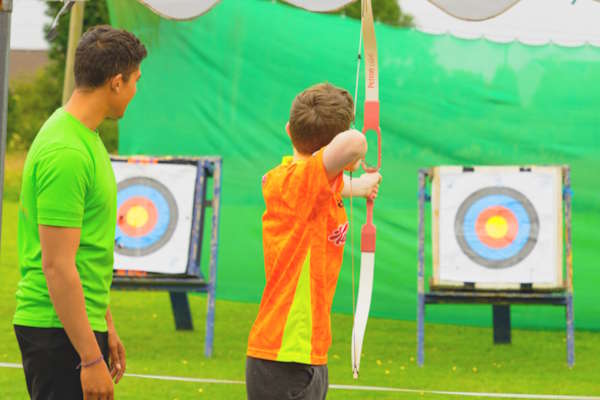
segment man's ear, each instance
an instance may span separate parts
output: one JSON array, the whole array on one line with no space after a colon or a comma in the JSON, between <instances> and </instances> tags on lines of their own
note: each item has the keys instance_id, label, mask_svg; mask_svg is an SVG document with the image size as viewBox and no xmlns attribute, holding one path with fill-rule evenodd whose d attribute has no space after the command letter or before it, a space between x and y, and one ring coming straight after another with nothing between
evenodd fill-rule
<instances>
[{"instance_id":1,"label":"man's ear","mask_svg":"<svg viewBox=\"0 0 600 400\"><path fill-rule=\"evenodd\" d=\"M123 85L123 75L120 73L110 79L110 89L115 92L118 93Z\"/></svg>"},{"instance_id":2,"label":"man's ear","mask_svg":"<svg viewBox=\"0 0 600 400\"><path fill-rule=\"evenodd\" d=\"M286 124L285 129L289 137L290 136L291 138L291 135L289 127L289 120Z\"/></svg>"}]
</instances>

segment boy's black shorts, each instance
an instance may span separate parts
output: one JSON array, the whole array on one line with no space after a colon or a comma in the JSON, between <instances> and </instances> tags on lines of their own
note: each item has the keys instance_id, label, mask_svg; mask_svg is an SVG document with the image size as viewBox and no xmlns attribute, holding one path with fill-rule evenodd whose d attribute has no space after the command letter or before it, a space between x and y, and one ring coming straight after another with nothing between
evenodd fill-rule
<instances>
[{"instance_id":1,"label":"boy's black shorts","mask_svg":"<svg viewBox=\"0 0 600 400\"><path fill-rule=\"evenodd\" d=\"M83 398L80 376L80 372L77 368L81 360L63 328L36 328L15 325L14 329L20 347L28 392L32 400L79 400ZM95 332L95 336L105 360L108 361L108 336L106 332L102 333Z\"/></svg>"},{"instance_id":2,"label":"boy's black shorts","mask_svg":"<svg viewBox=\"0 0 600 400\"><path fill-rule=\"evenodd\" d=\"M312 365L289 362L280 362L247 357L246 364L246 387L248 400L325 400L328 388L328 372L327 365Z\"/></svg>"}]
</instances>

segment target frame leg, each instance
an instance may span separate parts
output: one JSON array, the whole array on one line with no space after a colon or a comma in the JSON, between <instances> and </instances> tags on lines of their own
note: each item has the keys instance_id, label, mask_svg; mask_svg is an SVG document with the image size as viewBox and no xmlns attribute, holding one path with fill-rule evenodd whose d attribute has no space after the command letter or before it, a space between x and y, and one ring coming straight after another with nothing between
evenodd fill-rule
<instances>
[{"instance_id":1,"label":"target frame leg","mask_svg":"<svg viewBox=\"0 0 600 400\"><path fill-rule=\"evenodd\" d=\"M427 201L426 190L426 180L429 173L424 169L420 169L418 175L418 259L417 282L417 363L420 368L424 363L424 329L425 307L425 277L424 272L425 266L424 245L425 247L424 227L425 211L424 213L425 202Z\"/></svg>"},{"instance_id":2,"label":"target frame leg","mask_svg":"<svg viewBox=\"0 0 600 400\"><path fill-rule=\"evenodd\" d=\"M214 288L210 288L207 292L207 313L206 322L205 345L205 357L209 358L212 357L214 337L214 326L215 304L215 293Z\"/></svg>"},{"instance_id":3,"label":"target frame leg","mask_svg":"<svg viewBox=\"0 0 600 400\"><path fill-rule=\"evenodd\" d=\"M209 283L207 290L207 312L206 323L205 346L205 356L208 358L212 357L214 336L214 328L217 272L218 258L219 230L220 212L221 184L222 158L214 162L213 181L212 212L211 230L210 261Z\"/></svg>"},{"instance_id":4,"label":"target frame leg","mask_svg":"<svg viewBox=\"0 0 600 400\"><path fill-rule=\"evenodd\" d=\"M418 366L422 367L424 363L424 321L425 305L424 294L420 293L418 296L417 324L417 358Z\"/></svg>"},{"instance_id":5,"label":"target frame leg","mask_svg":"<svg viewBox=\"0 0 600 400\"><path fill-rule=\"evenodd\" d=\"M567 294L566 301L566 331L567 353L567 362L569 367L572 368L575 362L574 345L574 328L573 297L571 294Z\"/></svg>"},{"instance_id":6,"label":"target frame leg","mask_svg":"<svg viewBox=\"0 0 600 400\"><path fill-rule=\"evenodd\" d=\"M493 334L494 344L511 344L511 328L510 309L510 305L506 304L492 304L493 322Z\"/></svg>"},{"instance_id":7,"label":"target frame leg","mask_svg":"<svg viewBox=\"0 0 600 400\"><path fill-rule=\"evenodd\" d=\"M193 330L193 324L192 319L191 312L188 299L187 292L173 292L169 292L173 314L175 322L175 326L176 330Z\"/></svg>"},{"instance_id":8,"label":"target frame leg","mask_svg":"<svg viewBox=\"0 0 600 400\"><path fill-rule=\"evenodd\" d=\"M563 168L563 190L565 229L566 271L566 295L565 293L566 321L567 363L571 369L574 365L575 361L574 348L574 321L573 298L573 265L572 242L572 227L571 223L572 209L572 198L571 183L570 166L566 165Z\"/></svg>"}]
</instances>

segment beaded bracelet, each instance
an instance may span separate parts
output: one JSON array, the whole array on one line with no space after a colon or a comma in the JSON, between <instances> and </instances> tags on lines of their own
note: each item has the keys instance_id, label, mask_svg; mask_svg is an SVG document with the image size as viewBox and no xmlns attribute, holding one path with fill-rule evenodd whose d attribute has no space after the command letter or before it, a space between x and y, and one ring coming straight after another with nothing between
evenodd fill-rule
<instances>
[{"instance_id":1,"label":"beaded bracelet","mask_svg":"<svg viewBox=\"0 0 600 400\"><path fill-rule=\"evenodd\" d=\"M92 366L103 361L104 359L104 358L101 354L101 356L87 363L83 363L83 361L78 365L76 369L91 367Z\"/></svg>"}]
</instances>

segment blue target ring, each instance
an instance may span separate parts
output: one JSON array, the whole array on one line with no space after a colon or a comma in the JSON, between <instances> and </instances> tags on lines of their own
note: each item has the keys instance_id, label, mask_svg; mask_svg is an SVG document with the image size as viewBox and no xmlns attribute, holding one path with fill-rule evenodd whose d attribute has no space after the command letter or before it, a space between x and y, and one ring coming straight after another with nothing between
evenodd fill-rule
<instances>
[{"instance_id":1,"label":"blue target ring","mask_svg":"<svg viewBox=\"0 0 600 400\"><path fill-rule=\"evenodd\" d=\"M142 177L136 177L119 182L117 196L117 222L115 240L115 252L129 256L143 256L154 252L166 244L172 236L177 223L178 213L175 199L167 188L162 184L154 179ZM132 226L129 214L132 209L143 215L143 219L139 225Z\"/></svg>"},{"instance_id":2,"label":"blue target ring","mask_svg":"<svg viewBox=\"0 0 600 400\"><path fill-rule=\"evenodd\" d=\"M521 193L513 189L505 187L489 187L477 191L470 195L460 206L455 219L455 233L458 244L465 254L476 263L489 268L505 268L515 265L529 255L537 242L539 227L539 220L536 212L530 201ZM495 209L501 209L511 216L512 229L515 234L507 238L506 242L499 246L493 246L481 240L482 232L476 229L477 222L487 211Z\"/></svg>"},{"instance_id":3,"label":"blue target ring","mask_svg":"<svg viewBox=\"0 0 600 400\"><path fill-rule=\"evenodd\" d=\"M468 208L463 221L463 230L466 241L470 248L479 255L484 258L492 260L502 260L515 256L525 245L529 237L530 229L530 220L527 212L520 202L512 197L505 195L486 195L475 202ZM513 212L518 222L518 232L516 237L507 247L501 248L493 248L483 243L476 232L475 225L477 219L483 211L494 206L502 206Z\"/></svg>"}]
</instances>

